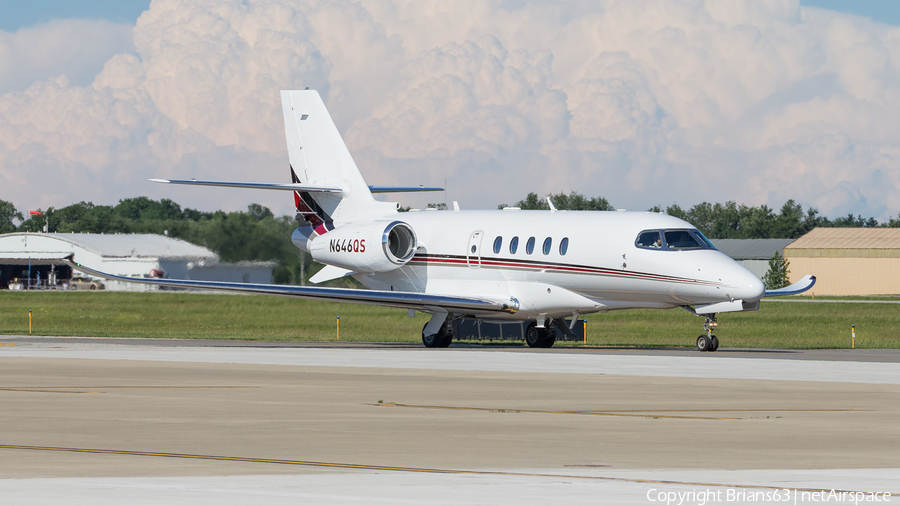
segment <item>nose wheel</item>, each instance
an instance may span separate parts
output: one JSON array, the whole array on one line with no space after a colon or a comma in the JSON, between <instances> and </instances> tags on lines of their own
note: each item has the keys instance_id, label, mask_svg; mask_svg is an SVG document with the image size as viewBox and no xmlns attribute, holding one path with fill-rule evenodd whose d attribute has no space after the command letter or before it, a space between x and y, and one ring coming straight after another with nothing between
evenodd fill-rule
<instances>
[{"instance_id":1,"label":"nose wheel","mask_svg":"<svg viewBox=\"0 0 900 506\"><path fill-rule=\"evenodd\" d=\"M700 335L697 340L697 347L699 351L716 351L719 346L719 340L712 332L714 328L717 328L717 323L714 315L710 316L707 316L704 325L705 335Z\"/></svg>"}]
</instances>

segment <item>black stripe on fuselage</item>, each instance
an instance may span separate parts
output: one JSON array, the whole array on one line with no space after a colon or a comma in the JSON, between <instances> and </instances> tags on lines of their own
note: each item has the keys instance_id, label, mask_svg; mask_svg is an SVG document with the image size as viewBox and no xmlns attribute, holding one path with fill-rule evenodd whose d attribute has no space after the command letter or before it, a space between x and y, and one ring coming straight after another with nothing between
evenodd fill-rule
<instances>
[{"instance_id":1,"label":"black stripe on fuselage","mask_svg":"<svg viewBox=\"0 0 900 506\"><path fill-rule=\"evenodd\" d=\"M688 278L633 271L620 270L586 265L513 259L498 257L481 257L480 261L459 255L440 255L416 254L409 264L422 263L428 263L445 265L468 266L473 262L478 264L482 267L502 269L506 268L511 269L537 271L544 270L551 270L555 272L623 277L657 281L709 285L718 285L718 283Z\"/></svg>"}]
</instances>

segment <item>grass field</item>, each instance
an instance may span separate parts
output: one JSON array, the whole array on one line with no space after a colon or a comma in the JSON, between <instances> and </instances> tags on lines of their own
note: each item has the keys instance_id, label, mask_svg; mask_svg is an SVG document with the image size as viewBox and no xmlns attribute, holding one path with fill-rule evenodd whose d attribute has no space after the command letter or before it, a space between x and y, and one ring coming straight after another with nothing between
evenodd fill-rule
<instances>
[{"instance_id":1,"label":"grass field","mask_svg":"<svg viewBox=\"0 0 900 506\"><path fill-rule=\"evenodd\" d=\"M421 329L429 316L421 314L409 319L406 311L372 306L332 303L276 297L164 292L149 293L95 292L16 292L0 291L0 335L28 335L28 309L32 310L32 334L44 336L70 336L223 339L280 341L327 341L336 339L336 317L340 315L341 341L420 342ZM812 348L850 348L850 324L856 324L856 348L900 348L900 304L861 304L764 301L759 312L720 314L718 334L723 347ZM592 346L691 346L702 331L703 319L680 309L666 310L627 310L587 316L587 345Z\"/></svg>"}]
</instances>

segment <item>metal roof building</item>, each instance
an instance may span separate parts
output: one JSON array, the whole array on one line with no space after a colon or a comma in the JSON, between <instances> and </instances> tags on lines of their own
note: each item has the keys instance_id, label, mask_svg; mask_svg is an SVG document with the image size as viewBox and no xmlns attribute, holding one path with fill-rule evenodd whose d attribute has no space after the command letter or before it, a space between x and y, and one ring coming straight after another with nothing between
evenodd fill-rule
<instances>
[{"instance_id":1,"label":"metal roof building","mask_svg":"<svg viewBox=\"0 0 900 506\"><path fill-rule=\"evenodd\" d=\"M813 290L818 295L875 295L900 294L900 228L816 228L785 248L785 255L790 264L790 277L792 282L807 274L817 275L817 283Z\"/></svg>"},{"instance_id":2,"label":"metal roof building","mask_svg":"<svg viewBox=\"0 0 900 506\"><path fill-rule=\"evenodd\" d=\"M776 252L783 256L785 247L795 241L794 239L718 239L711 240L718 250L745 266L760 278L764 277L768 270L768 262L774 256Z\"/></svg>"},{"instance_id":3,"label":"metal roof building","mask_svg":"<svg viewBox=\"0 0 900 506\"><path fill-rule=\"evenodd\" d=\"M130 277L160 277L186 279L264 283L270 282L274 262L243 262L232 264L219 262L217 255L209 249L181 240L153 234L117 234L113 235L65 233L11 233L0 235L0 288L16 287L54 288L65 284L74 274L60 259L68 259L105 272ZM113 281L105 281L106 287L111 290L144 291L157 288Z\"/></svg>"}]
</instances>

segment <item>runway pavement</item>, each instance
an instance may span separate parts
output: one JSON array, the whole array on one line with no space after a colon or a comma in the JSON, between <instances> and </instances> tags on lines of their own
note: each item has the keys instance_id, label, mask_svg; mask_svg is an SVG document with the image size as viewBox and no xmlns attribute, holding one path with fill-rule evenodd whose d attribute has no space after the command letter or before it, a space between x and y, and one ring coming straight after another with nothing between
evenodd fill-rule
<instances>
[{"instance_id":1,"label":"runway pavement","mask_svg":"<svg viewBox=\"0 0 900 506\"><path fill-rule=\"evenodd\" d=\"M437 350L391 346L259 346L181 341L77 339L2 337L0 347L0 504L298 504L398 503L423 504L752 504L825 502L821 491L900 494L900 354L882 350L826 351L797 360L776 352L739 354L648 350L644 354L627 350L547 351L461 347Z\"/></svg>"}]
</instances>

